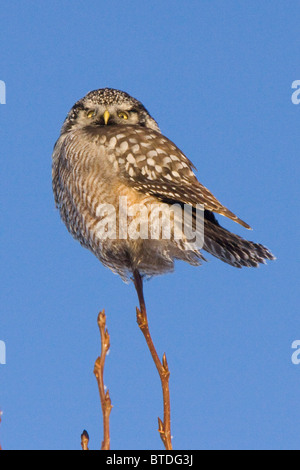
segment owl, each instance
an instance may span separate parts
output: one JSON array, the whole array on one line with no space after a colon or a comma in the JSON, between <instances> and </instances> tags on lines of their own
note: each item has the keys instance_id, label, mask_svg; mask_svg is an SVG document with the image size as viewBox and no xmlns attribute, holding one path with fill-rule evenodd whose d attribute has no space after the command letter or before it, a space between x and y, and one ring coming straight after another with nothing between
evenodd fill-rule
<instances>
[{"instance_id":1,"label":"owl","mask_svg":"<svg viewBox=\"0 0 300 470\"><path fill-rule=\"evenodd\" d=\"M93 253L107 267L127 281L135 272L144 278L173 271L175 260L182 260L194 265L200 265L205 259L203 250L235 268L253 267L275 258L267 248L260 244L248 241L222 227L215 215L224 216L249 229L249 225L239 218L216 199L211 192L198 181L193 164L173 142L161 133L157 123L140 101L119 90L105 88L89 92L83 99L76 102L66 117L52 155L52 177L55 202L62 219L72 236Z\"/></svg>"}]
</instances>

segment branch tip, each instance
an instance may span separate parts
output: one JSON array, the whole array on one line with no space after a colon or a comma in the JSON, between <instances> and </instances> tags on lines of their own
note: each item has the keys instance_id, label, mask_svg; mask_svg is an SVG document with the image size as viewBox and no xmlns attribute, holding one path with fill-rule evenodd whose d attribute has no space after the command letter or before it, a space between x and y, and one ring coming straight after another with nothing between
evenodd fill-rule
<instances>
[{"instance_id":1,"label":"branch tip","mask_svg":"<svg viewBox=\"0 0 300 470\"><path fill-rule=\"evenodd\" d=\"M164 352L162 360L162 364L166 372L169 372L168 362L167 361L166 355Z\"/></svg>"},{"instance_id":2,"label":"branch tip","mask_svg":"<svg viewBox=\"0 0 300 470\"><path fill-rule=\"evenodd\" d=\"M162 421L158 416L158 432L162 434L163 432L164 434L164 426Z\"/></svg>"},{"instance_id":3,"label":"branch tip","mask_svg":"<svg viewBox=\"0 0 300 470\"><path fill-rule=\"evenodd\" d=\"M98 385L101 404L103 421L103 439L101 449L104 450L110 450L110 431L109 418L112 407L108 388L105 392L106 387L105 387L103 378L105 362L108 351L110 347L110 337L108 331L106 327L106 316L104 310L98 314L97 321L100 333L101 343L101 355L96 359L94 369L94 373L97 380Z\"/></svg>"},{"instance_id":4,"label":"branch tip","mask_svg":"<svg viewBox=\"0 0 300 470\"><path fill-rule=\"evenodd\" d=\"M97 321L98 325L100 329L104 326L105 326L106 322L106 319L105 310L104 310L98 314Z\"/></svg>"},{"instance_id":5,"label":"branch tip","mask_svg":"<svg viewBox=\"0 0 300 470\"><path fill-rule=\"evenodd\" d=\"M89 450L88 446L89 442L89 435L87 431L85 430L84 430L81 435L81 444L82 450Z\"/></svg>"}]
</instances>

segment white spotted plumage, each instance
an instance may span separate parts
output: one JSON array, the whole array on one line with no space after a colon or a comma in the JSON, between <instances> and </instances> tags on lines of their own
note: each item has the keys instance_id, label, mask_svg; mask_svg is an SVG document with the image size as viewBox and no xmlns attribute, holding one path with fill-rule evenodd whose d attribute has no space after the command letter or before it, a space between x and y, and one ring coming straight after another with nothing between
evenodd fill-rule
<instances>
[{"instance_id":1,"label":"white spotted plumage","mask_svg":"<svg viewBox=\"0 0 300 470\"><path fill-rule=\"evenodd\" d=\"M104 203L119 209L119 197L126 196L131 204L144 203L148 205L160 202L167 205L176 204L195 207L199 204L204 205L204 249L234 267L255 266L275 257L263 246L243 239L221 227L215 218L214 213L220 214L250 229L250 227L218 201L209 190L199 183L194 172L195 168L191 162L175 144L162 134L156 122L141 103L126 93L111 89L101 89L89 93L75 104L69 113L64 123L53 153L53 188L56 204L63 220L71 234L84 246L91 250L103 263L126 279L135 269L147 276L172 271L175 259L181 259L195 265L200 264L204 257L198 249L190 249L186 241L164 240L136 240L124 239L106 240L98 233L101 220L100 209ZM107 123L103 117L106 110L110 116Z\"/></svg>"}]
</instances>

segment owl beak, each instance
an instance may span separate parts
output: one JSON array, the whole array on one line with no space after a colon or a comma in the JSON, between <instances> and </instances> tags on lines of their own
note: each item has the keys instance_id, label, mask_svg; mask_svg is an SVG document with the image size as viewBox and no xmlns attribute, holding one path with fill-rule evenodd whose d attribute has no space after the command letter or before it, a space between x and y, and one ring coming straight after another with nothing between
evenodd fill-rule
<instances>
[{"instance_id":1,"label":"owl beak","mask_svg":"<svg viewBox=\"0 0 300 470\"><path fill-rule=\"evenodd\" d=\"M103 115L105 125L107 125L108 121L110 117L110 112L109 114L108 110L105 110L104 114Z\"/></svg>"}]
</instances>

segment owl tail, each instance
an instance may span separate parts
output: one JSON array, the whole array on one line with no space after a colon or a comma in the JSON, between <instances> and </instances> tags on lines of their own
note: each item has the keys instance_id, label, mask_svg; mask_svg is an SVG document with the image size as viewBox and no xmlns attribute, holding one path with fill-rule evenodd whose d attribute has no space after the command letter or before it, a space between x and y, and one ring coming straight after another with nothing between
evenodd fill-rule
<instances>
[{"instance_id":1,"label":"owl tail","mask_svg":"<svg viewBox=\"0 0 300 470\"><path fill-rule=\"evenodd\" d=\"M216 219L213 213L205 210L204 235L204 242L203 249L224 262L238 268L247 267L258 267L261 263L266 264L266 260L272 260L276 259L270 251L265 247L263 245L248 241L237 235L230 232L221 226Z\"/></svg>"}]
</instances>

